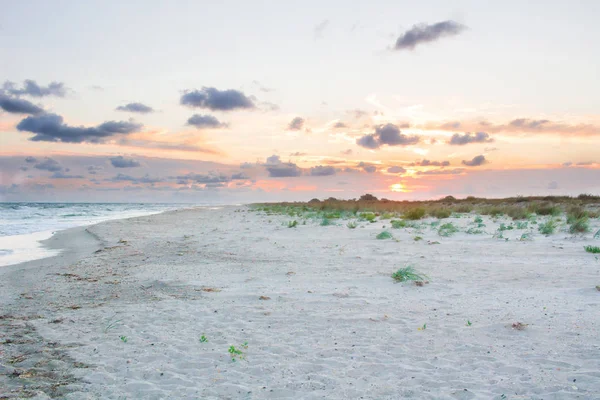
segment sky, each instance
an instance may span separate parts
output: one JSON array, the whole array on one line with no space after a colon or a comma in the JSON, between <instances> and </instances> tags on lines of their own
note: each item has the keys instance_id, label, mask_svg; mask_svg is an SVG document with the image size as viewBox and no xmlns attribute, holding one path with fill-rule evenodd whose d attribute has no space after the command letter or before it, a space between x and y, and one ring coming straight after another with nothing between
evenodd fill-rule
<instances>
[{"instance_id":1,"label":"sky","mask_svg":"<svg viewBox=\"0 0 600 400\"><path fill-rule=\"evenodd\" d=\"M600 41L599 1L453 1L370 1L348 6L347 1L232 1L210 2L184 1L0 1L0 201L76 201L234 203L322 198L357 198L364 193L395 200L435 199L439 197L600 194L600 52L594 50Z\"/></svg>"}]
</instances>

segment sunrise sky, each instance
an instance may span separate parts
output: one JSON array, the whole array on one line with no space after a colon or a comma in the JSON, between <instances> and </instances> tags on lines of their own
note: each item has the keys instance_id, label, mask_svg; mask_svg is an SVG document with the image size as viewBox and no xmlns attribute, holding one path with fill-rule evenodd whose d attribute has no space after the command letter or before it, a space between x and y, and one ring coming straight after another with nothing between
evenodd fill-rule
<instances>
[{"instance_id":1,"label":"sunrise sky","mask_svg":"<svg viewBox=\"0 0 600 400\"><path fill-rule=\"evenodd\" d=\"M429 199L447 195L499 197L520 195L600 193L600 52L595 50L600 42L600 1L495 2L463 1L369 1L351 5L346 1L259 2L247 1L200 2L194 1L0 1L0 201L90 201L241 202L273 200L306 200L316 197L355 198L366 192L390 199Z\"/></svg>"}]
</instances>

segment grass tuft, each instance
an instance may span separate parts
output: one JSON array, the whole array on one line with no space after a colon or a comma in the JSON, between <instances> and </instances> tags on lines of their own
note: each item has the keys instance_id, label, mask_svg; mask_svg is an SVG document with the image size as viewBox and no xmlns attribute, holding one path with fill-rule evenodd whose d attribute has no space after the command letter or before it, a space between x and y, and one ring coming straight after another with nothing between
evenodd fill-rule
<instances>
[{"instance_id":1,"label":"grass tuft","mask_svg":"<svg viewBox=\"0 0 600 400\"><path fill-rule=\"evenodd\" d=\"M584 233L589 232L589 226L588 219L587 215L586 215L582 217L572 221L572 222L569 228L569 232L573 234L580 233Z\"/></svg>"},{"instance_id":2,"label":"grass tuft","mask_svg":"<svg viewBox=\"0 0 600 400\"><path fill-rule=\"evenodd\" d=\"M377 239L382 240L386 239L390 239L393 237L392 234L387 231L384 231L380 233L376 236Z\"/></svg>"},{"instance_id":3,"label":"grass tuft","mask_svg":"<svg viewBox=\"0 0 600 400\"><path fill-rule=\"evenodd\" d=\"M393 229L398 229L406 227L407 225L406 221L402 220L392 220L390 222Z\"/></svg>"},{"instance_id":4,"label":"grass tuft","mask_svg":"<svg viewBox=\"0 0 600 400\"><path fill-rule=\"evenodd\" d=\"M584 248L586 252L594 254L600 254L600 247L596 246L587 245L589 246L585 246Z\"/></svg>"},{"instance_id":5,"label":"grass tuft","mask_svg":"<svg viewBox=\"0 0 600 400\"><path fill-rule=\"evenodd\" d=\"M447 237L451 236L455 233L459 231L459 229L451 223L448 223L441 225L438 231L439 236Z\"/></svg>"},{"instance_id":6,"label":"grass tuft","mask_svg":"<svg viewBox=\"0 0 600 400\"><path fill-rule=\"evenodd\" d=\"M426 210L425 209L421 207L416 207L418 208L413 208L405 212L403 216L404 219L413 220L418 220L422 219L425 215L426 214Z\"/></svg>"},{"instance_id":7,"label":"grass tuft","mask_svg":"<svg viewBox=\"0 0 600 400\"><path fill-rule=\"evenodd\" d=\"M540 223L538 228L539 232L545 235L550 235L554 233L557 226L557 223L553 220L551 219L546 222L541 224Z\"/></svg>"},{"instance_id":8,"label":"grass tuft","mask_svg":"<svg viewBox=\"0 0 600 400\"><path fill-rule=\"evenodd\" d=\"M327 218L323 218L320 224L322 226L327 226L332 225L332 222Z\"/></svg>"},{"instance_id":9,"label":"grass tuft","mask_svg":"<svg viewBox=\"0 0 600 400\"><path fill-rule=\"evenodd\" d=\"M390 276L397 282L412 281L422 281L429 278L425 275L421 274L414 270L413 266L408 266L403 268L399 269L394 273Z\"/></svg>"},{"instance_id":10,"label":"grass tuft","mask_svg":"<svg viewBox=\"0 0 600 400\"><path fill-rule=\"evenodd\" d=\"M358 226L356 222L355 221L352 221L348 222L346 226L350 229L354 229Z\"/></svg>"},{"instance_id":11,"label":"grass tuft","mask_svg":"<svg viewBox=\"0 0 600 400\"><path fill-rule=\"evenodd\" d=\"M288 224L288 228L295 228L298 224L299 223L295 220L291 221L289 221Z\"/></svg>"}]
</instances>

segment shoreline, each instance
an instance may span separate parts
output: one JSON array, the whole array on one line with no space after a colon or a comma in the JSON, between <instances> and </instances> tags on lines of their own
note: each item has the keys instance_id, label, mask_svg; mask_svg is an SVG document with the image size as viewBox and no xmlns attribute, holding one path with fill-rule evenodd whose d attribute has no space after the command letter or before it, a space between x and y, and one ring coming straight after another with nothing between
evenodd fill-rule
<instances>
[{"instance_id":1,"label":"shoreline","mask_svg":"<svg viewBox=\"0 0 600 400\"><path fill-rule=\"evenodd\" d=\"M437 220L426 219L409 228L389 229L390 221L359 222L355 230L347 228L343 219L322 227L320 219L308 220L288 229L289 215L271 215L245 207L228 206L216 209L188 209L101 223L60 233L49 246L67 245L79 251L0 269L0 284L12 290L0 289L0 333L12 343L0 343L6 362L0 361L0 396L77 399L161 398L206 399L354 398L387 399L410 397L422 399L525 398L589 398L599 391L600 349L594 344L598 335L600 298L594 286L600 278L600 264L581 247L594 241L591 235L569 235L561 231L548 237L529 230L531 241L519 241L523 230L507 230L502 241L489 234L469 235L465 232L474 215L446 218L462 230L445 238L430 226ZM410 264L430 278L428 284L395 283L389 275L401 266ZM490 232L507 219L482 218ZM385 228L393 232L393 240L375 239ZM522 330L511 327L516 321L524 324Z\"/></svg>"}]
</instances>

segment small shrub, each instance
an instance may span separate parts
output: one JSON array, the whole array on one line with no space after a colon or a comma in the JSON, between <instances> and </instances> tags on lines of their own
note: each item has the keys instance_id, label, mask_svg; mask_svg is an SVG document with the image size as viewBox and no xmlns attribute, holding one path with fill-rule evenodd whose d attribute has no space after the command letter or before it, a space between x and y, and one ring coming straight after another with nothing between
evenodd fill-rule
<instances>
[{"instance_id":1,"label":"small shrub","mask_svg":"<svg viewBox=\"0 0 600 400\"><path fill-rule=\"evenodd\" d=\"M536 213L538 215L547 215L556 216L560 215L562 211L561 210L558 206L552 205L542 205L537 208Z\"/></svg>"},{"instance_id":2,"label":"small shrub","mask_svg":"<svg viewBox=\"0 0 600 400\"><path fill-rule=\"evenodd\" d=\"M518 220L525 219L527 218L529 214L527 210L525 208L521 207L515 207L517 206L508 208L506 214L514 220Z\"/></svg>"},{"instance_id":3,"label":"small shrub","mask_svg":"<svg viewBox=\"0 0 600 400\"><path fill-rule=\"evenodd\" d=\"M578 220L585 219L589 218L588 212L586 211L582 208L578 206L571 206L567 211L567 222L568 224L572 224Z\"/></svg>"},{"instance_id":4,"label":"small shrub","mask_svg":"<svg viewBox=\"0 0 600 400\"><path fill-rule=\"evenodd\" d=\"M392 234L387 231L384 231L380 233L375 237L380 240L387 239L391 239L393 237Z\"/></svg>"},{"instance_id":5,"label":"small shrub","mask_svg":"<svg viewBox=\"0 0 600 400\"><path fill-rule=\"evenodd\" d=\"M540 223L538 228L539 232L545 235L549 235L554 233L557 226L556 222L551 219L546 222L541 224Z\"/></svg>"},{"instance_id":6,"label":"small shrub","mask_svg":"<svg viewBox=\"0 0 600 400\"><path fill-rule=\"evenodd\" d=\"M600 247L596 246L587 245L589 246L585 246L584 248L586 252L594 254L600 254Z\"/></svg>"},{"instance_id":7,"label":"small shrub","mask_svg":"<svg viewBox=\"0 0 600 400\"><path fill-rule=\"evenodd\" d=\"M481 216L476 216L474 220L475 223L480 224L483 222L483 218L482 220Z\"/></svg>"},{"instance_id":8,"label":"small shrub","mask_svg":"<svg viewBox=\"0 0 600 400\"><path fill-rule=\"evenodd\" d=\"M291 221L289 221L288 224L288 228L295 228L298 224L299 223L295 220Z\"/></svg>"},{"instance_id":9,"label":"small shrub","mask_svg":"<svg viewBox=\"0 0 600 400\"><path fill-rule=\"evenodd\" d=\"M600 239L600 230L598 230L594 235L593 237L596 239Z\"/></svg>"},{"instance_id":10,"label":"small shrub","mask_svg":"<svg viewBox=\"0 0 600 400\"><path fill-rule=\"evenodd\" d=\"M589 231L589 226L588 219L587 215L585 216L573 221L570 226L569 228L569 232L573 234L578 233L585 233Z\"/></svg>"},{"instance_id":11,"label":"small shrub","mask_svg":"<svg viewBox=\"0 0 600 400\"><path fill-rule=\"evenodd\" d=\"M394 214L390 213L385 213L379 218L383 220L387 219L390 219L394 217Z\"/></svg>"},{"instance_id":12,"label":"small shrub","mask_svg":"<svg viewBox=\"0 0 600 400\"><path fill-rule=\"evenodd\" d=\"M409 210L404 213L403 217L404 219L413 220L418 220L422 219L425 215L426 214L426 210L425 209L421 207L417 207Z\"/></svg>"},{"instance_id":13,"label":"small shrub","mask_svg":"<svg viewBox=\"0 0 600 400\"><path fill-rule=\"evenodd\" d=\"M390 276L397 282L412 281L422 281L428 279L426 275L423 275L415 271L412 266L407 266L407 267L399 269L394 273Z\"/></svg>"},{"instance_id":14,"label":"small shrub","mask_svg":"<svg viewBox=\"0 0 600 400\"><path fill-rule=\"evenodd\" d=\"M439 236L448 237L459 231L458 228L451 223L447 223L442 225L441 225L438 231Z\"/></svg>"},{"instance_id":15,"label":"small shrub","mask_svg":"<svg viewBox=\"0 0 600 400\"><path fill-rule=\"evenodd\" d=\"M471 227L465 232L468 234L483 234L484 232L483 230L479 229L478 229Z\"/></svg>"},{"instance_id":16,"label":"small shrub","mask_svg":"<svg viewBox=\"0 0 600 400\"><path fill-rule=\"evenodd\" d=\"M204 335L202 335L199 340L201 343L205 343L209 341L208 340L206 336Z\"/></svg>"},{"instance_id":17,"label":"small shrub","mask_svg":"<svg viewBox=\"0 0 600 400\"><path fill-rule=\"evenodd\" d=\"M392 228L397 229L403 228L407 226L407 225L406 221L402 220L392 220L390 221Z\"/></svg>"},{"instance_id":18,"label":"small shrub","mask_svg":"<svg viewBox=\"0 0 600 400\"><path fill-rule=\"evenodd\" d=\"M363 219L366 220L371 223L374 223L376 219L376 214L369 212L365 213L361 213L359 216Z\"/></svg>"},{"instance_id":19,"label":"small shrub","mask_svg":"<svg viewBox=\"0 0 600 400\"><path fill-rule=\"evenodd\" d=\"M512 225L508 225L508 226L503 223L501 223L499 228L498 229L498 230L503 231L509 230L513 230L513 226Z\"/></svg>"},{"instance_id":20,"label":"small shrub","mask_svg":"<svg viewBox=\"0 0 600 400\"><path fill-rule=\"evenodd\" d=\"M412 239L415 241L420 241L424 239L420 236L416 236Z\"/></svg>"},{"instance_id":21,"label":"small shrub","mask_svg":"<svg viewBox=\"0 0 600 400\"><path fill-rule=\"evenodd\" d=\"M451 216L452 214L451 210L444 208L437 208L439 209L434 209L429 211L429 215L436 218L441 219L447 218Z\"/></svg>"},{"instance_id":22,"label":"small shrub","mask_svg":"<svg viewBox=\"0 0 600 400\"><path fill-rule=\"evenodd\" d=\"M348 222L346 226L350 229L355 229L357 227L357 223L355 221L352 221Z\"/></svg>"},{"instance_id":23,"label":"small shrub","mask_svg":"<svg viewBox=\"0 0 600 400\"><path fill-rule=\"evenodd\" d=\"M528 222L526 221L519 221L517 222L516 223L516 229L527 229L528 227Z\"/></svg>"},{"instance_id":24,"label":"small shrub","mask_svg":"<svg viewBox=\"0 0 600 400\"><path fill-rule=\"evenodd\" d=\"M327 218L323 218L320 224L322 226L327 226L332 225L332 222Z\"/></svg>"}]
</instances>

